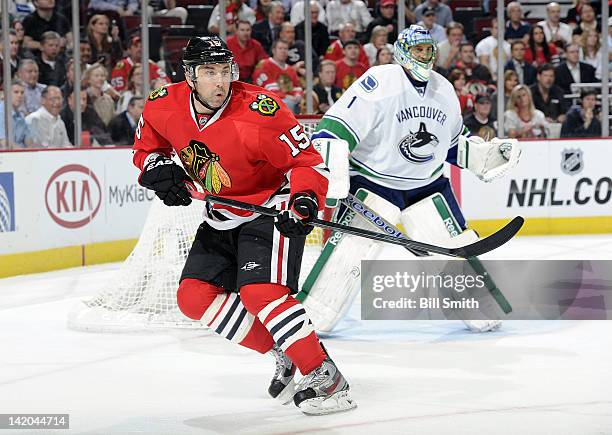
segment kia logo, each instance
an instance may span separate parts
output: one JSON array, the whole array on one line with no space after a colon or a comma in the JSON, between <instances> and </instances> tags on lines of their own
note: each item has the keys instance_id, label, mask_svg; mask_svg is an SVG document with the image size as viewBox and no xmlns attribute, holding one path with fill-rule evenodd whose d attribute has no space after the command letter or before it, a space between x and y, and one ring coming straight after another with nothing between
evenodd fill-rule
<instances>
[{"instance_id":1,"label":"kia logo","mask_svg":"<svg viewBox=\"0 0 612 435\"><path fill-rule=\"evenodd\" d=\"M73 229L79 228L92 221L101 206L102 192L100 184L94 173L83 165L73 164L60 168L51 176L45 190L45 198L47 211L53 220L62 227Z\"/></svg>"}]
</instances>

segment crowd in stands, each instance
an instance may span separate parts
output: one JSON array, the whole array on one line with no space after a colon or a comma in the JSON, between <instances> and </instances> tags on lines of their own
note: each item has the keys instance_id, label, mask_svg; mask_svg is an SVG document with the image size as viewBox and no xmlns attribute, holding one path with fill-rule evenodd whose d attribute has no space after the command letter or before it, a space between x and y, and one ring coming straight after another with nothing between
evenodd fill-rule
<instances>
[{"instance_id":1,"label":"crowd in stands","mask_svg":"<svg viewBox=\"0 0 612 435\"><path fill-rule=\"evenodd\" d=\"M503 91L505 136L521 138L568 136L602 136L597 102L598 88L581 87L578 91L571 84L601 83L602 65L602 37L612 43L612 19L606 36L601 34L599 2L576 0L566 14L556 1L546 5L546 17L532 18L529 6L515 1L507 2L503 50L497 48L497 20L490 1L480 3L479 25L472 19L461 22L455 2L436 0L406 0L405 26L417 23L427 28L438 43L436 69L453 84L468 126L473 133L488 138L496 134L498 93ZM14 132L9 145L4 139L0 148L69 147L75 143L73 127L76 95L80 96L83 128L82 143L93 146L130 144L144 104L140 30L131 18L139 18L141 1L133 0L91 0L83 4L80 45L82 81L75 86L70 0L13 0L10 4L10 62L13 79L11 89L2 93L10 98ZM304 17L304 0L227 0L225 12L209 0L210 15L191 36L220 33L220 19L225 19L228 46L234 52L240 71L240 80L257 84L276 94L297 114L306 112L305 94L306 62L305 38L306 20L311 23L313 55L311 61L315 81L312 99L315 113L323 114L369 67L393 63L393 44L399 32L397 0L310 0L310 17ZM189 3L172 0L156 0L149 3L148 12L154 23L157 18L176 19L180 28L191 28ZM152 52L148 67L151 89L183 78L176 60L165 56ZM504 90L496 89L498 73L504 76ZM498 59L501 55L504 72L498 72ZM8 110L2 101L0 111Z\"/></svg>"}]
</instances>

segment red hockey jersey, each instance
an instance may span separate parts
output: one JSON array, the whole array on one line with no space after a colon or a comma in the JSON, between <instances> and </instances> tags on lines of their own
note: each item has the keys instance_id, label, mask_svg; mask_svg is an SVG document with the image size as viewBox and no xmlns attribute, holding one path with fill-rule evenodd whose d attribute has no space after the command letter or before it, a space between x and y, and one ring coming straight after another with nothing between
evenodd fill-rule
<instances>
[{"instance_id":1,"label":"red hockey jersey","mask_svg":"<svg viewBox=\"0 0 612 435\"><path fill-rule=\"evenodd\" d=\"M340 40L335 40L329 45L327 50L323 59L336 61L343 59L344 53L342 43ZM360 45L359 56L358 61L364 65L369 65L369 60L362 45Z\"/></svg>"},{"instance_id":2,"label":"red hockey jersey","mask_svg":"<svg viewBox=\"0 0 612 435\"><path fill-rule=\"evenodd\" d=\"M126 57L118 62L112 71L111 78L111 84L115 90L120 91L128 89L128 75L134 64L132 60L128 57ZM149 77L151 81L160 78L164 79L168 84L170 81L163 69L158 66L157 64L150 60L149 61Z\"/></svg>"},{"instance_id":3,"label":"red hockey jersey","mask_svg":"<svg viewBox=\"0 0 612 435\"><path fill-rule=\"evenodd\" d=\"M271 57L260 62L253 74L253 79L254 83L278 95L281 99L288 95L302 95L303 91L295 70L286 63L283 68L275 62Z\"/></svg>"},{"instance_id":4,"label":"red hockey jersey","mask_svg":"<svg viewBox=\"0 0 612 435\"><path fill-rule=\"evenodd\" d=\"M176 151L188 174L208 193L259 205L272 206L288 200L288 193L311 191L316 195L320 206L324 206L328 183L328 170L299 123L291 112L277 97L260 87L239 82L232 83L232 96L211 118L196 114L191 91L186 81L160 88L152 92L147 101L136 131L134 145L134 164L142 169L146 159L152 152L170 156ZM216 205L207 209L204 220L217 229L228 229L258 217L249 212Z\"/></svg>"}]
</instances>

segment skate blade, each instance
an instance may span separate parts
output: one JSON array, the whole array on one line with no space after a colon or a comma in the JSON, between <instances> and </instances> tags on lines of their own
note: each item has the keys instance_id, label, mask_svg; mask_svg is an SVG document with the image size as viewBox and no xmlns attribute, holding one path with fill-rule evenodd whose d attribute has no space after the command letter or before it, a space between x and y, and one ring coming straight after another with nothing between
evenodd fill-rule
<instances>
[{"instance_id":1,"label":"skate blade","mask_svg":"<svg viewBox=\"0 0 612 435\"><path fill-rule=\"evenodd\" d=\"M327 397L318 397L306 400L302 402L298 406L303 413L307 415L323 415L347 411L356 408L357 404L350 396L348 390L344 390L335 393Z\"/></svg>"},{"instance_id":2,"label":"skate blade","mask_svg":"<svg viewBox=\"0 0 612 435\"><path fill-rule=\"evenodd\" d=\"M295 383L293 379L291 379L289 383L287 385L279 394L279 395L274 399L278 401L283 405L288 405L288 404L293 402L293 397L295 393Z\"/></svg>"}]
</instances>

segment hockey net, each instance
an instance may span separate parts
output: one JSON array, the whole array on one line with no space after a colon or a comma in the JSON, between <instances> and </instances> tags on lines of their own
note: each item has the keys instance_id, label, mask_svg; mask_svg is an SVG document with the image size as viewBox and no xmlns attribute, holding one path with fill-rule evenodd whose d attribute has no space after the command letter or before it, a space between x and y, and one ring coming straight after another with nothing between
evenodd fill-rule
<instances>
[{"instance_id":1,"label":"hockey net","mask_svg":"<svg viewBox=\"0 0 612 435\"><path fill-rule=\"evenodd\" d=\"M168 207L156 198L152 204L141 235L132 252L119 268L102 291L92 299L79 302L70 312L68 318L68 327L79 330L116 332L162 328L203 328L206 326L198 321L192 321L181 313L176 302L176 291L183 266L198 227L202 221L204 201L193 201L189 207ZM315 228L307 237L302 266L300 286L315 262L323 246L325 235L321 228ZM310 137L320 118L319 116L299 116L298 119ZM324 217L329 219L332 210L326 209Z\"/></svg>"}]
</instances>

